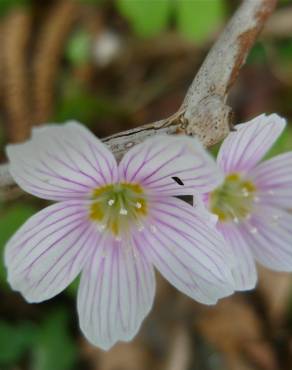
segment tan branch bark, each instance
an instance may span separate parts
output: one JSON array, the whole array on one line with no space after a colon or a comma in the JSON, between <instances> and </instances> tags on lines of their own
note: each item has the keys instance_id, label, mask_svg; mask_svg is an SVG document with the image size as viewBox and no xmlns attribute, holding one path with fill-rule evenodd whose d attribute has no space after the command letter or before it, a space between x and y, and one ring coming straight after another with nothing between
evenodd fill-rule
<instances>
[{"instance_id":1,"label":"tan branch bark","mask_svg":"<svg viewBox=\"0 0 292 370\"><path fill-rule=\"evenodd\" d=\"M131 147L151 136L162 133L169 134L175 134L182 133L197 136L206 147L218 142L229 133L231 108L226 103L227 97L231 87L237 79L239 71L265 22L275 7L277 0L244 0L207 56L189 89L182 105L178 111L168 118L108 137L103 140L115 154L118 159ZM0 173L0 187L13 187L14 182L5 166Z\"/></svg>"}]
</instances>

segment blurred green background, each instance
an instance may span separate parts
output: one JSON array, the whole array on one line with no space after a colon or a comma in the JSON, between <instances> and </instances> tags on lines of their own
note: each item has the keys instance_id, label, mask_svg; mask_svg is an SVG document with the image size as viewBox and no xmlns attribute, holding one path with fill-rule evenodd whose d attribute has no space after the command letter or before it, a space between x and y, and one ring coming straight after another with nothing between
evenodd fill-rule
<instances>
[{"instance_id":1,"label":"blurred green background","mask_svg":"<svg viewBox=\"0 0 292 370\"><path fill-rule=\"evenodd\" d=\"M71 119L79 120L101 137L165 117L178 108L191 81L209 49L240 2L229 0L117 0L42 1L34 0L0 0L0 160L5 163L4 147L6 143L21 141L29 135L30 127L45 122L61 122ZM76 283L64 293L49 302L30 306L7 286L5 269L1 257L0 264L0 369L66 370L73 369L90 369L115 370L144 369L145 364L156 369L167 369L168 347L163 341L164 336L151 326L140 338L147 355L138 351L131 353L128 367L115 367L98 351L86 344L79 333L75 305ZM244 121L258 114L276 112L287 118L289 123L285 132L272 150L270 156L292 149L292 1L283 0L251 52L246 65L232 91L229 103L234 110L236 123ZM14 200L0 199L0 243L1 255L7 240L28 217L44 207L47 203L26 194ZM225 369L224 358L215 351L217 360L211 361L206 369ZM205 370L198 361L186 368ZM285 333L291 340L291 325Z\"/></svg>"}]
</instances>

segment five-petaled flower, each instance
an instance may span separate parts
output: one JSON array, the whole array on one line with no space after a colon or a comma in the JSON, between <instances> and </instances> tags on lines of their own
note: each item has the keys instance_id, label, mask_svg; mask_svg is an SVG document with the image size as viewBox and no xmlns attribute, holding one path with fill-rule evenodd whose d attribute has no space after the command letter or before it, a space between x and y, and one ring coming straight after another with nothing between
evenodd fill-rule
<instances>
[{"instance_id":1,"label":"five-petaled flower","mask_svg":"<svg viewBox=\"0 0 292 370\"><path fill-rule=\"evenodd\" d=\"M282 154L258 164L278 138L285 127L285 120L273 114L268 116L261 115L246 123L237 125L234 132L230 133L223 143L218 154L217 163L222 172L225 176L225 180L221 186L204 197L211 211L218 216L218 228L232 247L237 263L237 267L234 271L236 283L236 289L241 290L251 289L255 286L257 279L255 260L269 268L280 271L292 271L292 215L286 211L292 208L292 152Z\"/></svg>"},{"instance_id":2,"label":"five-petaled flower","mask_svg":"<svg viewBox=\"0 0 292 370\"><path fill-rule=\"evenodd\" d=\"M8 272L8 280L14 290L20 291L29 302L38 302L51 298L63 290L82 272L77 298L80 326L86 337L94 344L108 350L117 340L130 340L136 333L152 305L155 288L154 265L175 287L201 303L211 304L234 291L234 282L230 266L233 262L232 255L222 236L200 206L194 207L175 197L180 195L209 192L222 182L222 176L215 163L196 140L186 137L174 137L162 136L147 140L131 149L118 164L110 151L84 127L77 123L71 122L62 126L52 125L34 129L31 140L22 144L9 145L7 149L11 173L18 185L28 192L38 197L59 202L46 208L28 220L12 238L6 247L5 260Z\"/></svg>"}]
</instances>

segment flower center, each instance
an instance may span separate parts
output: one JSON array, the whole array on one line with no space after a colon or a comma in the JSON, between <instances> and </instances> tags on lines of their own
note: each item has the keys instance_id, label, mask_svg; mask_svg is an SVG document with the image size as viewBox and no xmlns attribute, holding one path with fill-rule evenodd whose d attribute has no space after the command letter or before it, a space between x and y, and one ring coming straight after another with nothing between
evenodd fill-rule
<instances>
[{"instance_id":1,"label":"flower center","mask_svg":"<svg viewBox=\"0 0 292 370\"><path fill-rule=\"evenodd\" d=\"M223 184L212 192L209 199L210 209L212 212L218 216L221 222L228 221L233 221L237 223L241 220L248 217L252 209L254 200L254 196L256 188L252 182L244 179L237 173L230 173L225 179Z\"/></svg>"},{"instance_id":2,"label":"flower center","mask_svg":"<svg viewBox=\"0 0 292 370\"><path fill-rule=\"evenodd\" d=\"M143 190L141 186L137 184L123 183L117 183L103 186L94 190L92 196L92 203L90 207L90 218L98 223L101 230L107 229L112 232L115 236L119 236L123 231L127 231L132 224L139 228L142 228L142 224L141 219L147 215L147 201Z\"/></svg>"}]
</instances>

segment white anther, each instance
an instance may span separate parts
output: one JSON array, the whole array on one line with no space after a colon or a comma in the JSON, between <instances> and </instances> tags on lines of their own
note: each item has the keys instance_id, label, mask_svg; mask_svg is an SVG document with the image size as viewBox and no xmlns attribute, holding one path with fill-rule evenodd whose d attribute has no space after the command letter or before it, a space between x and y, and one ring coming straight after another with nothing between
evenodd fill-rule
<instances>
[{"instance_id":1,"label":"white anther","mask_svg":"<svg viewBox=\"0 0 292 370\"><path fill-rule=\"evenodd\" d=\"M249 191L248 191L245 189L243 189L242 192L244 197L248 197L250 195Z\"/></svg>"},{"instance_id":2,"label":"white anther","mask_svg":"<svg viewBox=\"0 0 292 370\"><path fill-rule=\"evenodd\" d=\"M138 231L141 232L144 230L144 227L145 226L141 225L138 227Z\"/></svg>"},{"instance_id":3,"label":"white anther","mask_svg":"<svg viewBox=\"0 0 292 370\"><path fill-rule=\"evenodd\" d=\"M239 224L239 219L236 217L234 217L233 220L236 224Z\"/></svg>"},{"instance_id":4,"label":"white anther","mask_svg":"<svg viewBox=\"0 0 292 370\"><path fill-rule=\"evenodd\" d=\"M154 234L157 230L157 229L154 225L150 225L150 229Z\"/></svg>"},{"instance_id":5,"label":"white anther","mask_svg":"<svg viewBox=\"0 0 292 370\"><path fill-rule=\"evenodd\" d=\"M105 230L106 226L107 225L102 224L98 224L97 227L98 231L102 232L103 231Z\"/></svg>"},{"instance_id":6,"label":"white anther","mask_svg":"<svg viewBox=\"0 0 292 370\"><path fill-rule=\"evenodd\" d=\"M117 241L121 241L122 240L120 236L116 236L115 239Z\"/></svg>"},{"instance_id":7,"label":"white anther","mask_svg":"<svg viewBox=\"0 0 292 370\"><path fill-rule=\"evenodd\" d=\"M142 205L140 202L137 202L136 204L136 208L141 209Z\"/></svg>"},{"instance_id":8,"label":"white anther","mask_svg":"<svg viewBox=\"0 0 292 370\"><path fill-rule=\"evenodd\" d=\"M109 201L108 199L108 205L111 206L115 203L115 200L114 199L110 199Z\"/></svg>"},{"instance_id":9,"label":"white anther","mask_svg":"<svg viewBox=\"0 0 292 370\"><path fill-rule=\"evenodd\" d=\"M127 215L128 213L127 209L123 208L121 208L119 213L122 215Z\"/></svg>"},{"instance_id":10,"label":"white anther","mask_svg":"<svg viewBox=\"0 0 292 370\"><path fill-rule=\"evenodd\" d=\"M278 215L276 214L272 216L272 220L271 224L274 225L278 225L278 222L281 217L281 215Z\"/></svg>"},{"instance_id":11,"label":"white anther","mask_svg":"<svg viewBox=\"0 0 292 370\"><path fill-rule=\"evenodd\" d=\"M258 231L256 227L253 227L249 229L250 233L252 234L256 234Z\"/></svg>"},{"instance_id":12,"label":"white anther","mask_svg":"<svg viewBox=\"0 0 292 370\"><path fill-rule=\"evenodd\" d=\"M270 195L274 195L276 193L272 190L269 190L268 193Z\"/></svg>"}]
</instances>

